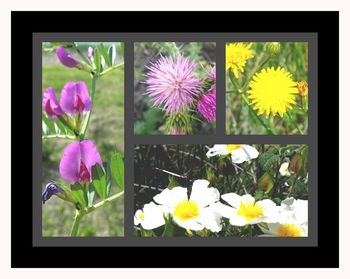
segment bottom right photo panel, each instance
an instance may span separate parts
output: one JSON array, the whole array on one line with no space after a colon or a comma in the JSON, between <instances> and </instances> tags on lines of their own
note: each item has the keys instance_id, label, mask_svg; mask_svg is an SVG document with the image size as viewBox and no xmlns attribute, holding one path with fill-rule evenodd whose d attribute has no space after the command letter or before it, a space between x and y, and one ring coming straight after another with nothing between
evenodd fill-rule
<instances>
[{"instance_id":1,"label":"bottom right photo panel","mask_svg":"<svg viewBox=\"0 0 350 279\"><path fill-rule=\"evenodd\" d=\"M161 144L157 145L134 145L134 236L143 237L308 237L308 146L303 144L188 144Z\"/></svg>"}]
</instances>

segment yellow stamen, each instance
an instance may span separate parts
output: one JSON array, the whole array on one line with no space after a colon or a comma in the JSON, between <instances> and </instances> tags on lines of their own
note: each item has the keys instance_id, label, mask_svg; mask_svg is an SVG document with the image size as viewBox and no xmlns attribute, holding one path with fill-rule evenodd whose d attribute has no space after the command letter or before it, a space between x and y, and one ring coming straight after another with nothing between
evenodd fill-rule
<instances>
[{"instance_id":1,"label":"yellow stamen","mask_svg":"<svg viewBox=\"0 0 350 279\"><path fill-rule=\"evenodd\" d=\"M239 149L244 145L242 144L228 144L226 147L227 151L231 152L232 151Z\"/></svg>"},{"instance_id":2,"label":"yellow stamen","mask_svg":"<svg viewBox=\"0 0 350 279\"><path fill-rule=\"evenodd\" d=\"M284 224L279 227L276 232L276 235L280 237L299 237L301 236L301 232L299 228L296 226L292 224Z\"/></svg>"},{"instance_id":3,"label":"yellow stamen","mask_svg":"<svg viewBox=\"0 0 350 279\"><path fill-rule=\"evenodd\" d=\"M240 204L240 207L237 212L237 215L244 217L246 220L250 222L251 221L262 216L263 216L263 208L259 205L255 203L251 202L243 203L242 201Z\"/></svg>"},{"instance_id":4,"label":"yellow stamen","mask_svg":"<svg viewBox=\"0 0 350 279\"><path fill-rule=\"evenodd\" d=\"M186 221L192 219L193 219L199 216L199 209L197 203L196 203L192 201L187 201L187 200L180 203L176 206L174 211L173 213L174 217L176 217L182 221Z\"/></svg>"}]
</instances>

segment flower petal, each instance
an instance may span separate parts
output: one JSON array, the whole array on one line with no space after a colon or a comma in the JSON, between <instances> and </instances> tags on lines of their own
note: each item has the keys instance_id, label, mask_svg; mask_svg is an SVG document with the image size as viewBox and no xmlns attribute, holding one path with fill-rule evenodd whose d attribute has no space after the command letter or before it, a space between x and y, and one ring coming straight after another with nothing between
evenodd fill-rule
<instances>
[{"instance_id":1,"label":"flower petal","mask_svg":"<svg viewBox=\"0 0 350 279\"><path fill-rule=\"evenodd\" d=\"M98 163L103 169L103 165L101 157L94 143L90 140L84 140L80 142L81 158L86 167L89 172L90 177L92 177L91 170L92 167Z\"/></svg>"},{"instance_id":2,"label":"flower petal","mask_svg":"<svg viewBox=\"0 0 350 279\"><path fill-rule=\"evenodd\" d=\"M54 88L50 87L46 89L45 88L43 99L43 107L46 113L50 118L54 118L59 115L61 115L64 113L61 108L57 100Z\"/></svg>"},{"instance_id":3,"label":"flower petal","mask_svg":"<svg viewBox=\"0 0 350 279\"><path fill-rule=\"evenodd\" d=\"M143 218L138 217L143 214L143 211L139 209L140 210L137 210L134 216L134 225L136 226L140 224L142 222Z\"/></svg>"},{"instance_id":4,"label":"flower petal","mask_svg":"<svg viewBox=\"0 0 350 279\"><path fill-rule=\"evenodd\" d=\"M79 94L80 94L85 107L84 108L83 112L85 113L91 110L93 106L88 90L86 83L82 81L78 82L76 82L76 89Z\"/></svg>"},{"instance_id":5,"label":"flower petal","mask_svg":"<svg viewBox=\"0 0 350 279\"><path fill-rule=\"evenodd\" d=\"M220 195L218 190L217 189L212 187L208 188L208 186L210 182L206 180L200 179L199 180L195 180L193 183L192 190L190 198L191 201L195 201L199 206L200 207L205 207L211 204L216 202L220 199Z\"/></svg>"},{"instance_id":6,"label":"flower petal","mask_svg":"<svg viewBox=\"0 0 350 279\"><path fill-rule=\"evenodd\" d=\"M69 182L74 183L79 181L79 176L81 157L80 147L80 143L78 142L73 142L66 147L60 162L59 169L60 174L63 179Z\"/></svg>"},{"instance_id":7,"label":"flower petal","mask_svg":"<svg viewBox=\"0 0 350 279\"><path fill-rule=\"evenodd\" d=\"M183 221L179 219L174 216L173 218L177 225L188 230L199 231L205 228L204 227L202 224L198 223L197 218L195 219L191 219L184 221Z\"/></svg>"},{"instance_id":8,"label":"flower petal","mask_svg":"<svg viewBox=\"0 0 350 279\"><path fill-rule=\"evenodd\" d=\"M231 151L231 156L232 162L237 164L242 163L249 160L254 159L258 157L259 153L254 147L247 145L243 145L242 147L233 151Z\"/></svg>"},{"instance_id":9,"label":"flower petal","mask_svg":"<svg viewBox=\"0 0 350 279\"><path fill-rule=\"evenodd\" d=\"M235 211L235 209L230 206L225 205L220 202L217 202L210 206L214 212L222 216L223 217L227 218L231 218Z\"/></svg>"},{"instance_id":10,"label":"flower petal","mask_svg":"<svg viewBox=\"0 0 350 279\"><path fill-rule=\"evenodd\" d=\"M208 206L210 207L203 208L201 209L199 219L198 217L198 222L200 222L204 227L213 232L217 232L221 231L222 227L221 222L221 218L220 214L216 213L212 207L213 206Z\"/></svg>"},{"instance_id":11,"label":"flower petal","mask_svg":"<svg viewBox=\"0 0 350 279\"><path fill-rule=\"evenodd\" d=\"M144 229L149 230L159 227L165 224L164 215L165 214L164 207L156 204L152 202L148 203L150 204L145 204L143 209L144 219L141 221L141 225Z\"/></svg>"},{"instance_id":12,"label":"flower petal","mask_svg":"<svg viewBox=\"0 0 350 279\"><path fill-rule=\"evenodd\" d=\"M227 149L227 145L225 144L217 144L210 148L206 154L207 157L210 157L220 155L226 155L230 153Z\"/></svg>"},{"instance_id":13,"label":"flower petal","mask_svg":"<svg viewBox=\"0 0 350 279\"><path fill-rule=\"evenodd\" d=\"M174 207L179 203L185 200L188 200L187 193L187 188L181 187L175 187L171 189L171 190L167 188L163 190L160 194L155 195L153 198L156 203L170 207Z\"/></svg>"},{"instance_id":14,"label":"flower petal","mask_svg":"<svg viewBox=\"0 0 350 279\"><path fill-rule=\"evenodd\" d=\"M62 46L58 46L56 50L56 53L58 58L62 64L68 67L73 68L77 66L78 64L78 62L73 58L71 53L68 51Z\"/></svg>"}]
</instances>

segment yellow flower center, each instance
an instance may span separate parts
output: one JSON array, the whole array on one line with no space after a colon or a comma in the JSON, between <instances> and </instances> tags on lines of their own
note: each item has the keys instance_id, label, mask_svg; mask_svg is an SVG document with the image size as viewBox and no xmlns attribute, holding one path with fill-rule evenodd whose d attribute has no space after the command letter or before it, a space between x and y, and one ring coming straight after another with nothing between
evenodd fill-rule
<instances>
[{"instance_id":1,"label":"yellow flower center","mask_svg":"<svg viewBox=\"0 0 350 279\"><path fill-rule=\"evenodd\" d=\"M173 214L175 218L176 216L179 220L184 221L186 221L192 219L193 219L199 216L199 209L198 204L192 201L187 201L187 200L180 203L176 206L174 211Z\"/></svg>"},{"instance_id":2,"label":"yellow flower center","mask_svg":"<svg viewBox=\"0 0 350 279\"><path fill-rule=\"evenodd\" d=\"M244 217L246 220L250 222L251 221L262 216L263 216L263 208L259 205L255 203L251 202L243 203L242 201L240 204L240 207L237 212L237 215Z\"/></svg>"},{"instance_id":3,"label":"yellow flower center","mask_svg":"<svg viewBox=\"0 0 350 279\"><path fill-rule=\"evenodd\" d=\"M239 149L244 145L242 144L228 144L226 147L227 151L231 152L232 151Z\"/></svg>"},{"instance_id":4,"label":"yellow flower center","mask_svg":"<svg viewBox=\"0 0 350 279\"><path fill-rule=\"evenodd\" d=\"M141 214L138 214L137 218L141 220L144 220L144 213L139 213Z\"/></svg>"},{"instance_id":5,"label":"yellow flower center","mask_svg":"<svg viewBox=\"0 0 350 279\"><path fill-rule=\"evenodd\" d=\"M279 227L276 232L277 236L282 237L299 237L301 236L301 232L299 228L296 226L292 224L284 224Z\"/></svg>"}]
</instances>

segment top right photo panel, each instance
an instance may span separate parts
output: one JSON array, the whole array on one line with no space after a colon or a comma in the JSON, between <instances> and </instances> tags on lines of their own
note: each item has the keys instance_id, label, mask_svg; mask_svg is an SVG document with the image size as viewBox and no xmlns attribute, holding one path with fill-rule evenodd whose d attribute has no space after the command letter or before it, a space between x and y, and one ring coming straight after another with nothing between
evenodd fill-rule
<instances>
[{"instance_id":1,"label":"top right photo panel","mask_svg":"<svg viewBox=\"0 0 350 279\"><path fill-rule=\"evenodd\" d=\"M308 131L308 42L226 42L226 135L306 135Z\"/></svg>"}]
</instances>

